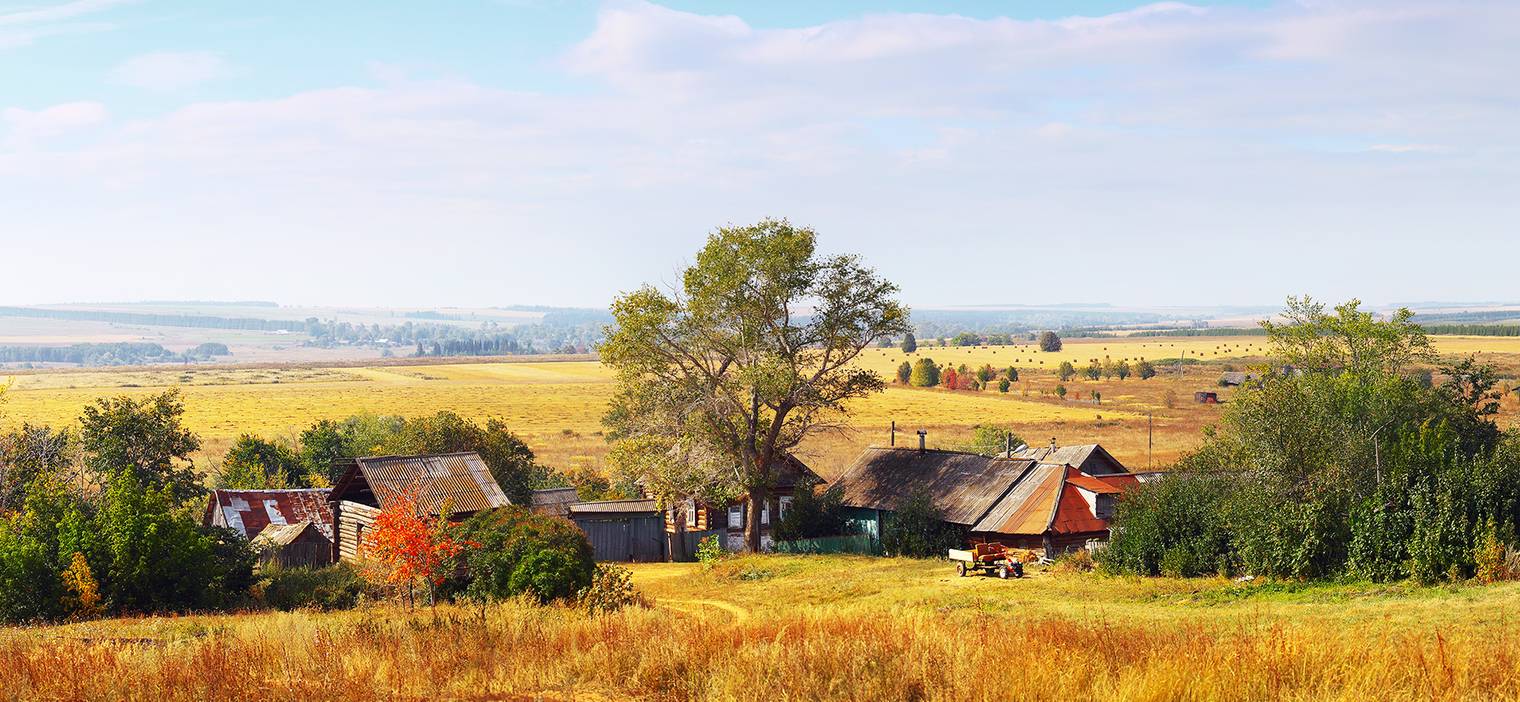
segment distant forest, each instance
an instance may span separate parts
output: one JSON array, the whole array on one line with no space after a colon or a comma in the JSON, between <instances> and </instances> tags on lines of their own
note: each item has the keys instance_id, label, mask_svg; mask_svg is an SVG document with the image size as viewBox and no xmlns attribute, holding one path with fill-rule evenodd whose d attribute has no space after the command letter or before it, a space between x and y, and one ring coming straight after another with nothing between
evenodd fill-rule
<instances>
[{"instance_id":1,"label":"distant forest","mask_svg":"<svg viewBox=\"0 0 1520 702\"><path fill-rule=\"evenodd\" d=\"M0 317L6 316L143 325L305 334L302 345L326 348L347 345L409 349L412 355L435 356L497 355L549 353L583 353L593 349L602 337L602 326L611 321L608 313L598 310L548 309L537 323L508 326L487 320L477 327L439 322L465 318L436 312L411 312L404 316L428 321L406 321L399 324L365 324L308 317L304 320L284 320L206 315L17 307L0 307ZM89 365L173 361L167 356L161 360L150 344L122 348L113 344L80 344L67 347L14 346L12 358L0 358L4 361L67 362Z\"/></svg>"},{"instance_id":2,"label":"distant forest","mask_svg":"<svg viewBox=\"0 0 1520 702\"><path fill-rule=\"evenodd\" d=\"M65 346L0 345L0 363L69 363L89 366L134 365L150 363L185 362L205 360L211 357L229 355L227 345L218 343L203 343L182 353L173 352L156 343L82 343Z\"/></svg>"}]
</instances>

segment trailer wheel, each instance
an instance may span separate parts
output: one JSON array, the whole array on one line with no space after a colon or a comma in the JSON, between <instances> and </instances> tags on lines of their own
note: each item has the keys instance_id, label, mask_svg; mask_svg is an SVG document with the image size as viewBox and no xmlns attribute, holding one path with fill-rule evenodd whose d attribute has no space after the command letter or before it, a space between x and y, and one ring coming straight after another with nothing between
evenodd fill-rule
<instances>
[{"instance_id":1,"label":"trailer wheel","mask_svg":"<svg viewBox=\"0 0 1520 702\"><path fill-rule=\"evenodd\" d=\"M965 562L957 562L957 572L959 577L965 577L967 573L967 568Z\"/></svg>"},{"instance_id":2,"label":"trailer wheel","mask_svg":"<svg viewBox=\"0 0 1520 702\"><path fill-rule=\"evenodd\" d=\"M998 575L1000 579L1007 579L1010 573L1010 569L1007 565L1003 565L998 568Z\"/></svg>"}]
</instances>

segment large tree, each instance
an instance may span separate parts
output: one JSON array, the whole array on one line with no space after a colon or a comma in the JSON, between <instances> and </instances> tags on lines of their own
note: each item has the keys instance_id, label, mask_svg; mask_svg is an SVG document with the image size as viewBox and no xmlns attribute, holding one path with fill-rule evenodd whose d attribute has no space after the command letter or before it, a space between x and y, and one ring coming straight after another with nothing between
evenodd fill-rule
<instances>
[{"instance_id":1,"label":"large tree","mask_svg":"<svg viewBox=\"0 0 1520 702\"><path fill-rule=\"evenodd\" d=\"M611 307L615 323L609 327L600 358L617 372L618 391L606 420L616 441L636 442L644 459L631 461L644 480L691 491L694 485L710 492L743 493L749 502L744 536L749 550L760 550L760 516L780 458L813 433L841 426L850 400L883 390L884 379L852 362L874 339L908 333L908 310L896 300L897 287L879 277L852 255L820 255L814 230L769 218L752 226L721 228L710 237L682 278L680 289L667 292L648 285L618 298Z\"/></svg>"}]
</instances>

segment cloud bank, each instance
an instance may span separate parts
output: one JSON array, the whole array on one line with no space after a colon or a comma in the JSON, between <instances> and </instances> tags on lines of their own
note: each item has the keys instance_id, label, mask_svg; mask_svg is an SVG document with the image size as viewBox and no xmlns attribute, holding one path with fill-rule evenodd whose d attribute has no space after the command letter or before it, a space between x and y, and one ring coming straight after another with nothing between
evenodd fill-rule
<instances>
[{"instance_id":1,"label":"cloud bank","mask_svg":"<svg viewBox=\"0 0 1520 702\"><path fill-rule=\"evenodd\" d=\"M4 235L8 244L39 243L22 257L50 274L0 280L2 298L269 297L299 301L601 304L614 292L667 277L713 226L774 215L817 226L828 249L861 253L922 305L1106 299L1129 303L1270 302L1295 292L1377 299L1506 297L1504 285L1483 276L1429 276L1430 249L1455 245L1501 259L1518 255L1516 163L1520 5L1460 1L1443 3L1315 1L1239 10L1163 3L1105 16L1036 21L887 13L790 29L759 29L736 17L690 14L639 1L605 5L593 30L550 67L579 87L561 92L520 92L474 79L412 81L403 76L262 100L193 103L147 119L111 120L103 105L5 111L0 131L0 186L28 203ZM158 54L118 73L131 84L169 91L224 75L214 55ZM61 237L93 243L65 258L40 246ZM56 287L71 275L110 282L87 292ZM331 272L350 267L366 274L338 285ZM129 268L178 271L173 277L132 275Z\"/></svg>"}]
</instances>

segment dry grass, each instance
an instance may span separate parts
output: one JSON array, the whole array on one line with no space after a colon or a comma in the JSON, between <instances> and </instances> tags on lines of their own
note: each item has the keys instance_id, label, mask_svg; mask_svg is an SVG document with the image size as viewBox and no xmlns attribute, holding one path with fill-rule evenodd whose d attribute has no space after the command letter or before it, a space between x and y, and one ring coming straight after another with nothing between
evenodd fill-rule
<instances>
[{"instance_id":1,"label":"dry grass","mask_svg":"<svg viewBox=\"0 0 1520 702\"><path fill-rule=\"evenodd\" d=\"M62 426L72 424L85 405L104 395L152 393L179 386L185 395L187 424L204 439L203 456L219 456L240 432L288 437L319 418L340 418L362 412L416 416L447 409L474 419L501 417L550 465L565 468L584 463L598 466L606 451L600 419L613 390L611 372L592 361L513 362L383 365L363 367L286 367L102 370L17 374L2 419L11 425L24 421ZM954 447L965 442L976 424L1006 425L1032 443L1099 441L1132 467L1164 467L1201 441L1200 429L1216 420L1221 407L1193 404L1195 390L1218 390L1227 402L1232 391L1215 388L1220 365L1194 366L1181 376L1165 374L1151 380L1068 381L1065 401L1055 395L1055 368L1063 358L1081 365L1091 358L1162 358L1182 355L1243 366L1259 359L1264 337L1069 340L1061 353L1043 354L1032 347L922 348L914 357L893 349L869 349L860 362L890 378L901 361L927 355L942 363L1022 367L1021 380L1010 393L930 390L897 386L853 404L852 430L810 439L800 452L825 478L838 474L866 445L887 443L889 422L896 421L907 442L920 427L928 431L931 447ZM1439 337L1436 344L1444 352L1483 352L1485 359L1520 373L1520 338ZM1520 415L1520 396L1509 394L1504 405L1506 423ZM1148 446L1148 425L1154 429L1154 448ZM1101 405L1091 402L1094 392L1102 394Z\"/></svg>"},{"instance_id":2,"label":"dry grass","mask_svg":"<svg viewBox=\"0 0 1520 702\"><path fill-rule=\"evenodd\" d=\"M1514 699L1520 694L1520 639L1513 617L1520 586L1429 589L1340 585L1239 587L1220 581L1139 580L1041 572L1019 581L951 577L944 563L844 557L758 557L742 565L758 579L740 581L706 575L683 563L635 566L636 580L656 606L595 619L571 610L508 604L479 609L443 607L435 614L380 606L338 614L301 613L124 620L0 632L0 697L15 699L541 699L750 700L1172 700L1459 700Z\"/></svg>"}]
</instances>

